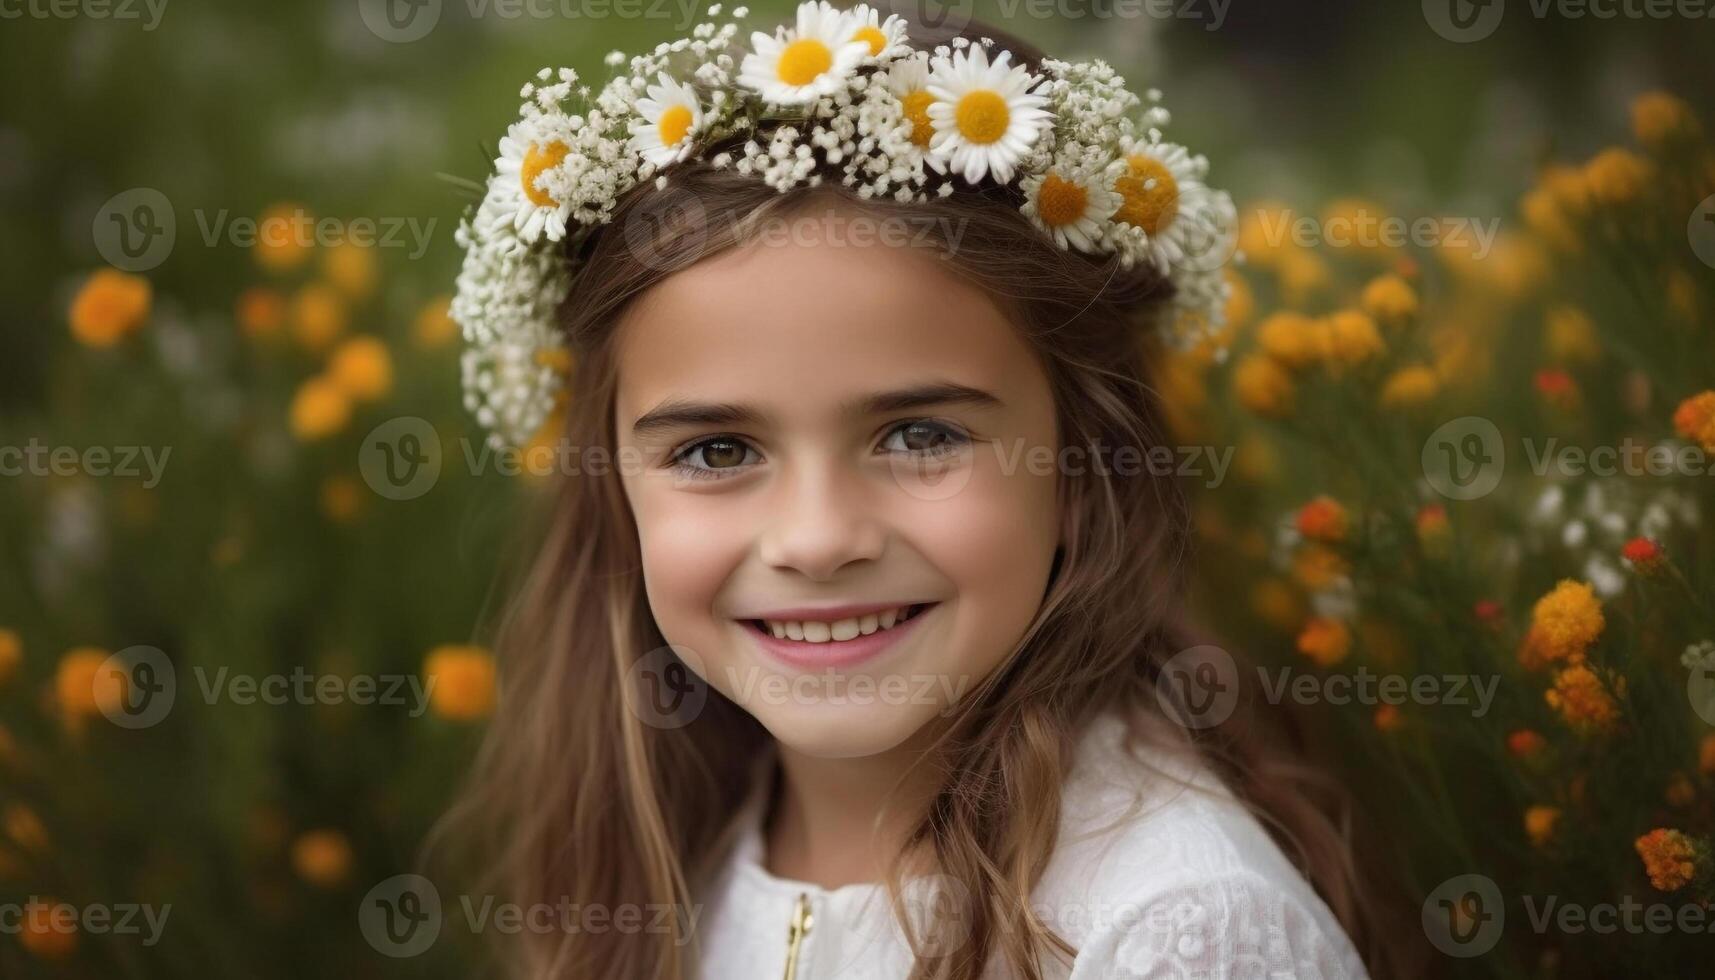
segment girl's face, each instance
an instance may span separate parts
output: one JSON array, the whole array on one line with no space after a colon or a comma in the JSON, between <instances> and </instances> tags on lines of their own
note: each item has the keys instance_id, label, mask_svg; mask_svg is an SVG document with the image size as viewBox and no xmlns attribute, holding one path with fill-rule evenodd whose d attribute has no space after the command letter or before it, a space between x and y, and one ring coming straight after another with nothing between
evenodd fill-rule
<instances>
[{"instance_id":1,"label":"girl's face","mask_svg":"<svg viewBox=\"0 0 1715 980\"><path fill-rule=\"evenodd\" d=\"M1060 529L1056 487L1056 417L1048 379L1030 349L990 300L925 248L905 246L912 234L877 235L875 220L837 210L786 221L790 231L721 253L670 276L638 298L619 327L616 421L623 485L637 524L647 596L661 633L711 685L750 712L786 747L822 758L866 756L895 748L978 684L1018 642L1043 598Z\"/></svg>"}]
</instances>

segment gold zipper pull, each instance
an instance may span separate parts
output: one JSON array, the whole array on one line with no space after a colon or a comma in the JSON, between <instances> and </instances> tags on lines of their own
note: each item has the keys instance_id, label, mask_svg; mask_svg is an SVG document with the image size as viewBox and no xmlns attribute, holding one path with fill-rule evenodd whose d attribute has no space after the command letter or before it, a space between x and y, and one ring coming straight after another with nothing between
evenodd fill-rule
<instances>
[{"instance_id":1,"label":"gold zipper pull","mask_svg":"<svg viewBox=\"0 0 1715 980\"><path fill-rule=\"evenodd\" d=\"M795 980L802 942L813 926L813 917L807 893L800 893L796 901L792 916L788 925L788 944L785 971L783 980Z\"/></svg>"}]
</instances>

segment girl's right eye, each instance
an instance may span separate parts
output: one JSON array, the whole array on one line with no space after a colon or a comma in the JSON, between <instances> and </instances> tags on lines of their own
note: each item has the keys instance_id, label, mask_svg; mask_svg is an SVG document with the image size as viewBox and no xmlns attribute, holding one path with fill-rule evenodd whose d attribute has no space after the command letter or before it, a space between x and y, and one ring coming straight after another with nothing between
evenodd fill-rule
<instances>
[{"instance_id":1,"label":"girl's right eye","mask_svg":"<svg viewBox=\"0 0 1715 980\"><path fill-rule=\"evenodd\" d=\"M676 453L669 461L670 469L694 479L723 479L722 470L734 470L746 463L746 453L754 453L753 449L741 440L728 436L714 436L691 444ZM694 462L700 454L704 465Z\"/></svg>"}]
</instances>

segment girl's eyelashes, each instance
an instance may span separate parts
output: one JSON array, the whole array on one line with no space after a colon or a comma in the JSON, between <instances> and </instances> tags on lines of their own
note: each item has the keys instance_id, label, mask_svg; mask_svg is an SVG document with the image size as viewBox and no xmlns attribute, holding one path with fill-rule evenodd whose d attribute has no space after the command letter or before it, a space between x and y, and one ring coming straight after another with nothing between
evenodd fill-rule
<instances>
[{"instance_id":1,"label":"girl's eyelashes","mask_svg":"<svg viewBox=\"0 0 1715 980\"><path fill-rule=\"evenodd\" d=\"M757 452L739 436L717 435L700 439L676 451L669 457L668 466L674 471L694 479L720 479L726 476L722 471L735 471L744 467ZM895 435L901 437L901 444L888 451L932 459L938 459L957 454L970 444L971 437L963 428L951 423L926 418L903 421L889 430L883 444L887 447Z\"/></svg>"}]
</instances>

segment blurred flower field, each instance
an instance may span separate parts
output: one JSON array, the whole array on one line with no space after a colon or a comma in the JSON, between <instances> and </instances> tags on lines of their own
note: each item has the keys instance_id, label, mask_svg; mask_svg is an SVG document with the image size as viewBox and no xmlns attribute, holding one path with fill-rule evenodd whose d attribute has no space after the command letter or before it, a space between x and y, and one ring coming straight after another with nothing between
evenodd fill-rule
<instances>
[{"instance_id":1,"label":"blurred flower field","mask_svg":"<svg viewBox=\"0 0 1715 980\"><path fill-rule=\"evenodd\" d=\"M543 474L486 451L458 396L458 327L446 314L457 257L450 236L521 82L546 63L596 72L607 50L651 47L675 27L649 18L510 18L451 3L428 38L394 44L347 3L166 10L156 30L89 18L3 24L0 75L12 94L1 120L0 423L0 577L0 904L24 910L0 935L0 977L472 976L485 935L452 926L420 957L391 959L358 926L370 889L411 870L495 705L495 661L482 644ZM1201 611L1279 702L1353 789L1386 845L1398 904L1440 977L1689 976L1715 916L1715 573L1710 456L1715 453L1715 246L1696 223L1715 209L1715 120L1695 30L1514 24L1489 45L1449 45L1415 10L1285 4L1224 23L1034 21L987 4L973 11L1046 46L1107 56L1130 77L1164 88L1240 203L1242 254L1223 342L1165 356L1162 383L1177 443L1231 455L1225 477L1195 491ZM416 419L440 448L438 476L403 495L366 470L366 437ZM115 215L175 227L169 255L145 263L104 226ZM1589 923L1631 902L1640 928L1600 931ZM119 933L89 913L137 910L140 933ZM146 684L169 680L176 696L139 716ZM442 882L449 923L462 896Z\"/></svg>"}]
</instances>

